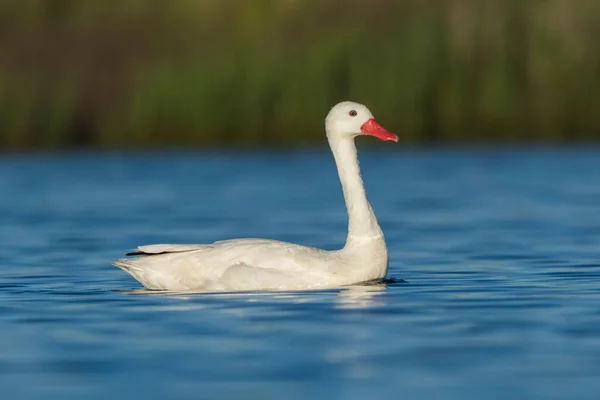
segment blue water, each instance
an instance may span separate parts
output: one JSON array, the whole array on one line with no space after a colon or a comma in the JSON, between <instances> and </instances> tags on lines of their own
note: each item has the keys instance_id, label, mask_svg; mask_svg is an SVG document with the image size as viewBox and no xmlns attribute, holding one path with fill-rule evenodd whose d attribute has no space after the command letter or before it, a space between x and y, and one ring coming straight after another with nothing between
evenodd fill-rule
<instances>
[{"instance_id":1,"label":"blue water","mask_svg":"<svg viewBox=\"0 0 600 400\"><path fill-rule=\"evenodd\" d=\"M334 165L329 152L74 154L0 156L0 386L4 398L40 399L119 398L225 399L376 398L445 399L596 399L600 389L600 148L559 150L547 149L361 151L361 162L369 196L387 239L391 258L387 284L314 292L181 295L135 294L140 284L108 263L136 245L158 243L199 243L235 237L267 237L331 249L344 243L346 218Z\"/></svg>"}]
</instances>

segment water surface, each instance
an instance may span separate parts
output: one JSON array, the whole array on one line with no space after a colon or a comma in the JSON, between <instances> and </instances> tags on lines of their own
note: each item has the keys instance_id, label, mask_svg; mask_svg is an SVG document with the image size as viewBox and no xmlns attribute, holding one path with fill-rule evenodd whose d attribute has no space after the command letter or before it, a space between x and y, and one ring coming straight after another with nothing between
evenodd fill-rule
<instances>
[{"instance_id":1,"label":"water surface","mask_svg":"<svg viewBox=\"0 0 600 400\"><path fill-rule=\"evenodd\" d=\"M178 295L134 295L140 285L128 275L107 263L139 244L168 243L200 243L236 237L265 237L332 249L339 248L345 239L346 218L333 161L328 152L226 153L182 153L3 155L0 161L0 385L6 398L125 398L132 397L188 399L211 398L243 399L298 398L525 399L596 398L600 387L600 149L536 150L420 150L393 152L371 149L360 154L368 194L387 238L391 258L388 283L314 292Z\"/></svg>"}]
</instances>

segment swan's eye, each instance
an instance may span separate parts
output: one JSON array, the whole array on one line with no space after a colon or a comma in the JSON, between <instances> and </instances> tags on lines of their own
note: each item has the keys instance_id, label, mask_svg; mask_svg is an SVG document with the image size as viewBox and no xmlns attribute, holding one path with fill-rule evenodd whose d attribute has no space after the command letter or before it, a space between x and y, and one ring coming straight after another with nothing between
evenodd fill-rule
<instances>
[{"instance_id":1,"label":"swan's eye","mask_svg":"<svg viewBox=\"0 0 600 400\"><path fill-rule=\"evenodd\" d=\"M355 117L357 115L357 111L353 110L352 109L349 113L349 114L351 117Z\"/></svg>"}]
</instances>

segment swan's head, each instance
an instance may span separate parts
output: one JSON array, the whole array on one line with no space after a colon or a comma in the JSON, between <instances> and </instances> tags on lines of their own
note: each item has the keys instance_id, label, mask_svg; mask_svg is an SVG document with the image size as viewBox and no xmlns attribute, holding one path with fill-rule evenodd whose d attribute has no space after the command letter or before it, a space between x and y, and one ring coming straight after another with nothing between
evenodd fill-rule
<instances>
[{"instance_id":1,"label":"swan's head","mask_svg":"<svg viewBox=\"0 0 600 400\"><path fill-rule=\"evenodd\" d=\"M328 137L333 138L353 138L360 135L370 135L385 141L392 140L398 142L398 137L385 129L377 123L372 114L366 106L355 102L345 101L334 106L326 117L325 124Z\"/></svg>"}]
</instances>

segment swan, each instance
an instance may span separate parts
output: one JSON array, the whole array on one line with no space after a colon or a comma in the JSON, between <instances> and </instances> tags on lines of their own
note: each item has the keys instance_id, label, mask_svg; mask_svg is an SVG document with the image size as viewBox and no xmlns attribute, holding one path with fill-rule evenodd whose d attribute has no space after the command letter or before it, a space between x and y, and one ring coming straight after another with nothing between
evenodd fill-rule
<instances>
[{"instance_id":1,"label":"swan","mask_svg":"<svg viewBox=\"0 0 600 400\"><path fill-rule=\"evenodd\" d=\"M329 251L275 240L259 239L239 239L218 241L211 244L183 245L164 244L141 246L112 263L130 274L147 289L167 291L203 291L298 290L330 288L383 279L387 272L389 261L385 238L367 198L360 172L354 138L360 135L369 135L385 141L398 141L398 137L381 126L366 106L355 102L345 101L334 106L327 115L325 122L326 135L335 160L342 187L349 220L345 246L339 250Z\"/></svg>"}]
</instances>

